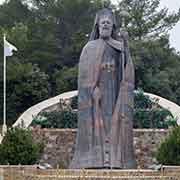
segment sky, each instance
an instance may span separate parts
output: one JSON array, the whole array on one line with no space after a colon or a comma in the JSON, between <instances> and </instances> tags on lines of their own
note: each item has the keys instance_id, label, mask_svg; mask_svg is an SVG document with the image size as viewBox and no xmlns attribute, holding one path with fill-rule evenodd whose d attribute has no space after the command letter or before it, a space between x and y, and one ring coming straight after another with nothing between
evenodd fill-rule
<instances>
[{"instance_id":1,"label":"sky","mask_svg":"<svg viewBox=\"0 0 180 180\"><path fill-rule=\"evenodd\" d=\"M176 50L180 52L180 20L176 25L170 32L170 43L173 48L174 46ZM180 8L180 0L162 0L161 5L163 8L164 6L167 7L170 11L174 11L177 12L178 8Z\"/></svg>"},{"instance_id":2,"label":"sky","mask_svg":"<svg viewBox=\"0 0 180 180\"><path fill-rule=\"evenodd\" d=\"M178 51L180 52L180 22L178 22L173 28L170 32L170 43L171 47L173 47ZM169 10L169 12L177 12L178 8L180 8L180 0L161 0L160 7L160 8L165 7L167 7ZM110 0L115 4L116 4L120 1L122 0ZM0 4L1 3L5 0L0 0Z\"/></svg>"}]
</instances>

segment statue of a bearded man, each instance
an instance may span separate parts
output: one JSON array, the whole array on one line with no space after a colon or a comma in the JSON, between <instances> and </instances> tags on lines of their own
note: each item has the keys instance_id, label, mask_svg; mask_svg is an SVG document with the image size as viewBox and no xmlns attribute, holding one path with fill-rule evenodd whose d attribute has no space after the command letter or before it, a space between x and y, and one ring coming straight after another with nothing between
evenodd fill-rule
<instances>
[{"instance_id":1,"label":"statue of a bearded man","mask_svg":"<svg viewBox=\"0 0 180 180\"><path fill-rule=\"evenodd\" d=\"M126 36L118 37L116 30L116 22L113 13L110 9L102 9L97 13L92 33L91 34L90 39L83 49L80 57L79 68L78 91L79 89L78 100L78 130L74 157L70 165L70 168L114 168L125 169L136 168L136 163L133 148L133 128L132 124L133 118L133 101L134 79L134 67L130 55Z\"/></svg>"}]
</instances>

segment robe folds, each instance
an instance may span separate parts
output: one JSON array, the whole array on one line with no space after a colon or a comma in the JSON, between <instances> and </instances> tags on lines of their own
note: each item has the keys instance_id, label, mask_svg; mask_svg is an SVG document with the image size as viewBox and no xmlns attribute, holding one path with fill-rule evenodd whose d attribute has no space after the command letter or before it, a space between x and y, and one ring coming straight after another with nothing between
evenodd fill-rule
<instances>
[{"instance_id":1,"label":"robe folds","mask_svg":"<svg viewBox=\"0 0 180 180\"><path fill-rule=\"evenodd\" d=\"M84 168L110 168L129 169L136 168L136 164L133 147L133 129L132 125L133 117L133 101L134 79L134 69L129 50L124 41L118 41L111 38L108 40L98 39L88 42L83 49L80 58L79 66L78 89L78 129L74 156L69 168L75 169ZM95 93L95 89L99 90L100 98Z\"/></svg>"}]
</instances>

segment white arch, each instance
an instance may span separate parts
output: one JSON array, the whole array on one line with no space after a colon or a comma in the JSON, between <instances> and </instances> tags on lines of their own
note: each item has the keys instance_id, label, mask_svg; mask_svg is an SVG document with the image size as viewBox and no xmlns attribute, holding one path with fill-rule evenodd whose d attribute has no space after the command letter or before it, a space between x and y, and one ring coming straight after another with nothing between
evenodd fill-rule
<instances>
[{"instance_id":1,"label":"white arch","mask_svg":"<svg viewBox=\"0 0 180 180\"><path fill-rule=\"evenodd\" d=\"M23 125L26 129L32 122L34 118L35 117L43 110L59 103L60 99L68 99L78 95L78 91L76 90L74 91L70 91L59 95L52 98L50 98L35 105L26 110L17 120L13 125L13 127L23 124ZM144 93L144 94L149 96L152 100L155 99L159 100L158 101L158 104L164 108L168 109L173 115L173 116L177 118L177 124L180 125L180 106L166 99L161 97L154 94L148 93ZM0 134L0 144L3 138Z\"/></svg>"},{"instance_id":2,"label":"white arch","mask_svg":"<svg viewBox=\"0 0 180 180\"><path fill-rule=\"evenodd\" d=\"M77 90L73 91L70 91L59 95L41 102L31 107L24 112L13 125L13 127L23 124L26 129L31 123L34 118L35 117L39 114L38 113L47 108L59 103L60 99L67 99L71 98L75 96L77 96L78 92ZM178 121L178 125L180 125L180 106L166 99L156 95L149 93L144 93L144 94L149 96L153 101L154 97L156 99L158 99L158 104L164 108L168 109L173 115L175 117L177 117Z\"/></svg>"},{"instance_id":3,"label":"white arch","mask_svg":"<svg viewBox=\"0 0 180 180\"><path fill-rule=\"evenodd\" d=\"M158 100L158 104L162 107L169 110L176 119L177 117L177 124L180 125L180 106L179 106L173 102L166 99L162 97L155 95L156 94L146 93L144 91L144 94L149 96L150 98L150 99L154 100L152 99L156 99Z\"/></svg>"},{"instance_id":4,"label":"white arch","mask_svg":"<svg viewBox=\"0 0 180 180\"><path fill-rule=\"evenodd\" d=\"M54 105L59 103L60 101L60 99L68 99L73 97L77 95L78 92L76 91L70 91L59 95L52 98L50 98L39 103L31 107L24 112L22 114L13 125L13 127L23 124L24 127L26 128L30 125L34 118L35 117L43 110Z\"/></svg>"}]
</instances>

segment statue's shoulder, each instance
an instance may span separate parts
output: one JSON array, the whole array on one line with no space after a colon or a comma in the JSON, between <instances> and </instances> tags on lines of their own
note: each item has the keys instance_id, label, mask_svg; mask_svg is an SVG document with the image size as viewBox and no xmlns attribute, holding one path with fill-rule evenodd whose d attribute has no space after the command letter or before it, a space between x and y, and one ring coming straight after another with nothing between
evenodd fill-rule
<instances>
[{"instance_id":1,"label":"statue's shoulder","mask_svg":"<svg viewBox=\"0 0 180 180\"><path fill-rule=\"evenodd\" d=\"M95 53L93 52L97 52L95 51L96 49L98 44L98 40L91 40L93 41L88 41L83 48L81 53L82 55L86 54L88 57L90 55L91 56Z\"/></svg>"},{"instance_id":2,"label":"statue's shoulder","mask_svg":"<svg viewBox=\"0 0 180 180\"><path fill-rule=\"evenodd\" d=\"M92 58L95 54L96 51L95 51L97 47L98 41L99 40L91 40L93 41L88 41L85 45L82 50L80 59L83 60L81 59L86 59L88 56L88 58Z\"/></svg>"},{"instance_id":3,"label":"statue's shoulder","mask_svg":"<svg viewBox=\"0 0 180 180\"><path fill-rule=\"evenodd\" d=\"M96 48L98 44L99 40L100 39L95 39L97 40L88 41L84 47L84 49L87 49Z\"/></svg>"},{"instance_id":4,"label":"statue's shoulder","mask_svg":"<svg viewBox=\"0 0 180 180\"><path fill-rule=\"evenodd\" d=\"M106 41L109 45L117 50L122 51L123 49L123 41L119 40L117 40L110 38L110 39ZM84 46L83 50L84 49L85 51L89 51L93 50L93 51L98 47L99 43L101 43L102 40L98 39L90 41Z\"/></svg>"},{"instance_id":5,"label":"statue's shoulder","mask_svg":"<svg viewBox=\"0 0 180 180\"><path fill-rule=\"evenodd\" d=\"M120 40L116 40L112 38L110 38L107 42L109 45L116 49L120 51L123 51L123 41L119 39Z\"/></svg>"}]
</instances>

